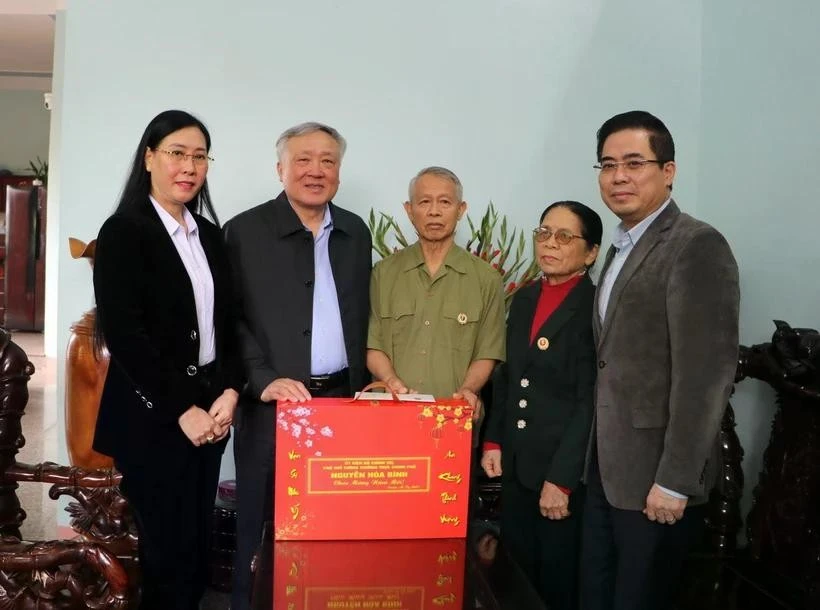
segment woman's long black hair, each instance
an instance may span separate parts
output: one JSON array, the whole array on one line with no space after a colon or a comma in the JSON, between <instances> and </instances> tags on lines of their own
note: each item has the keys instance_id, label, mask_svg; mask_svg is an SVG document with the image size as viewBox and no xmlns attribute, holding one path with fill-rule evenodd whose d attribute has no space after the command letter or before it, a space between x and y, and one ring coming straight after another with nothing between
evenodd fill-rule
<instances>
[{"instance_id":1,"label":"woman's long black hair","mask_svg":"<svg viewBox=\"0 0 820 610\"><path fill-rule=\"evenodd\" d=\"M165 137L181 129L194 126L201 131L205 138L207 152L211 147L210 134L203 122L189 113L181 110L167 110L154 117L147 126L137 147L129 174L114 213L127 213L142 210L151 206L149 196L151 189L151 177L145 166L145 154L148 149L154 150ZM199 192L186 206L191 213L202 214L204 210L218 227L219 222L210 197L206 178ZM95 356L99 357L105 344L98 313L97 311L94 330Z\"/></svg>"},{"instance_id":2,"label":"woman's long black hair","mask_svg":"<svg viewBox=\"0 0 820 610\"><path fill-rule=\"evenodd\" d=\"M204 123L189 113L181 110L167 110L154 117L146 128L136 150L130 171L116 208L115 213L129 212L151 206L149 199L151 184L150 174L145 167L145 154L148 149L154 150L165 137L181 129L189 127L196 127L203 133L206 143L206 149L210 152L211 144L210 135ZM204 210L217 226L220 225L211 200L206 179L198 194L185 206L193 213L203 214Z\"/></svg>"}]
</instances>

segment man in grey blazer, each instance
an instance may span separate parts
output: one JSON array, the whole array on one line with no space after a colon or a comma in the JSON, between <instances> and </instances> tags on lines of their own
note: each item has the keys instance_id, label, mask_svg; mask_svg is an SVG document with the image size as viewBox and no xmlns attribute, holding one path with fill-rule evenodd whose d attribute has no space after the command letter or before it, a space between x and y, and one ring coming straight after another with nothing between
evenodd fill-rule
<instances>
[{"instance_id":1,"label":"man in grey blazer","mask_svg":"<svg viewBox=\"0 0 820 610\"><path fill-rule=\"evenodd\" d=\"M732 386L737 362L739 290L737 266L727 241L716 229L681 212L670 196L676 169L672 136L662 121L646 112L633 111L613 116L598 130L597 151L600 193L605 203L620 219L599 280L593 315L598 364L595 414L586 467L588 498L584 513L581 571L582 609L587 610L658 610L670 607L685 554L701 532L707 499L719 471L717 444L720 423Z\"/></svg>"}]
</instances>

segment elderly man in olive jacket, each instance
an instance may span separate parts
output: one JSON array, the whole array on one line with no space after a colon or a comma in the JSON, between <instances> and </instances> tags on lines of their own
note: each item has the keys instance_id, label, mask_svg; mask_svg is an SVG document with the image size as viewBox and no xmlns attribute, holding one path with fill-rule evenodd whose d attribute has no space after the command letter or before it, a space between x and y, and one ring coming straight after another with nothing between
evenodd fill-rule
<instances>
[{"instance_id":1,"label":"elderly man in olive jacket","mask_svg":"<svg viewBox=\"0 0 820 610\"><path fill-rule=\"evenodd\" d=\"M367 365L372 374L396 393L415 391L442 397L462 397L475 407L479 405L478 394L490 376L496 363L504 359L504 300L500 274L484 261L454 244L456 224L466 210L460 181L451 171L440 167L429 167L420 171L409 184L409 199L403 206L419 237L418 242L388 257L375 266L371 279L371 309L367 347Z\"/></svg>"}]
</instances>

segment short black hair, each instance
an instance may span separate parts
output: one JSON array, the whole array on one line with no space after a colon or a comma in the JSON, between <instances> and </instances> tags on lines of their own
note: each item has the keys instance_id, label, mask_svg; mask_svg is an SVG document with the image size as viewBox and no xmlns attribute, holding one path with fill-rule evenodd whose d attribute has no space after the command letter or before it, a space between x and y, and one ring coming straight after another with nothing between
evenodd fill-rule
<instances>
[{"instance_id":1,"label":"short black hair","mask_svg":"<svg viewBox=\"0 0 820 610\"><path fill-rule=\"evenodd\" d=\"M603 146L607 138L614 133L629 129L639 129L648 131L650 148L660 164L675 160L675 149L673 139L668 129L661 120L648 112L640 110L634 110L613 116L602 124L597 133L597 160L601 162Z\"/></svg>"},{"instance_id":2,"label":"short black hair","mask_svg":"<svg viewBox=\"0 0 820 610\"><path fill-rule=\"evenodd\" d=\"M553 202L543 211L538 222L542 223L546 215L554 208L566 208L571 212L579 219L581 226L581 235L587 244L589 249L595 246L600 246L603 232L602 221L598 213L589 207L577 201L569 200ZM594 262L587 267L590 268L594 265Z\"/></svg>"}]
</instances>

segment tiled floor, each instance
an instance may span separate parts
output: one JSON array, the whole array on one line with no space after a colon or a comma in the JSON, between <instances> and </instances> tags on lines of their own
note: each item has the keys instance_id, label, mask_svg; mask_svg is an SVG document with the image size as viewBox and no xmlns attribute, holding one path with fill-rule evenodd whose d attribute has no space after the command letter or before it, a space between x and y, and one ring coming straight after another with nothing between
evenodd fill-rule
<instances>
[{"instance_id":1,"label":"tiled floor","mask_svg":"<svg viewBox=\"0 0 820 610\"><path fill-rule=\"evenodd\" d=\"M46 461L57 461L57 414L63 412L56 405L56 360L44 356L42 333L32 333L14 332L12 338L26 353L36 369L29 383L29 399L22 422L25 445L18 451L17 462L36 463ZM33 483L23 483L18 490L18 497L27 514L21 530L22 535L28 540L53 539L57 536L57 503L48 497L48 485Z\"/></svg>"}]
</instances>

